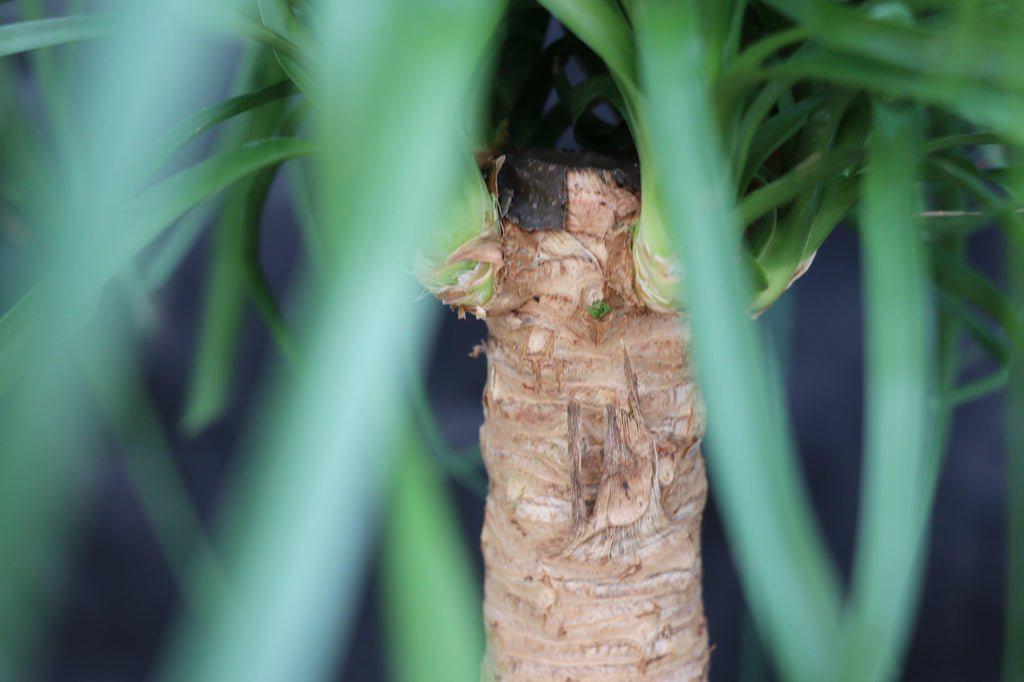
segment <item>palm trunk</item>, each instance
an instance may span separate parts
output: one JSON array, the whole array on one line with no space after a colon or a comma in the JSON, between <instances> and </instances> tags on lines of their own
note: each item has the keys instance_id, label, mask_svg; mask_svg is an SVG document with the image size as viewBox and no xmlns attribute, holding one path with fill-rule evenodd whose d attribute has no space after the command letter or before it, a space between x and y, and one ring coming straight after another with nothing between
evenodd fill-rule
<instances>
[{"instance_id":1,"label":"palm trunk","mask_svg":"<svg viewBox=\"0 0 1024 682\"><path fill-rule=\"evenodd\" d=\"M687 680L706 678L709 654L701 594L700 524L706 496L706 477L698 443L705 429L703 408L688 359L688 335L679 316L649 311L634 293L630 234L640 211L634 171L567 165L557 160L510 159L498 175L499 203L504 207L494 297L486 307L488 375L484 399L486 421L481 430L481 446L490 480L482 542L486 570L484 614L488 637L485 678L499 680L574 680L597 679Z\"/></svg>"}]
</instances>

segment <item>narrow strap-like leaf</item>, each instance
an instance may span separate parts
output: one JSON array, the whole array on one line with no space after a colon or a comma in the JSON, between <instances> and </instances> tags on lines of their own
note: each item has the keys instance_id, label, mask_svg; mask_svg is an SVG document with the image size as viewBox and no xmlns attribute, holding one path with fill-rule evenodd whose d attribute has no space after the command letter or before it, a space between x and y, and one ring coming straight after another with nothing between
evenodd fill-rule
<instances>
[{"instance_id":1,"label":"narrow strap-like leaf","mask_svg":"<svg viewBox=\"0 0 1024 682\"><path fill-rule=\"evenodd\" d=\"M175 151L216 125L266 104L289 96L296 91L290 81L282 81L263 88L229 98L198 111L180 122L168 131L155 146L151 160L154 167L159 165Z\"/></svg>"},{"instance_id":2,"label":"narrow strap-like leaf","mask_svg":"<svg viewBox=\"0 0 1024 682\"><path fill-rule=\"evenodd\" d=\"M801 483L786 420L779 405L784 402L778 383L769 373L762 346L745 311L749 294L736 255L739 249L739 224L732 203L734 194L715 128L713 109L701 66L700 27L694 2L640 2L635 15L642 70L650 105L649 133L659 142L654 147L655 169L664 180L687 191L665 191L662 196L665 216L678 242L687 280L696 283L689 292L696 355L709 412L709 434L713 447L709 457L709 468L747 597L760 628L787 679L821 680L832 674L839 616L838 582L813 518L806 490Z\"/></svg>"},{"instance_id":3,"label":"narrow strap-like leaf","mask_svg":"<svg viewBox=\"0 0 1024 682\"><path fill-rule=\"evenodd\" d=\"M860 218L864 264L867 372L865 450L857 544L840 680L886 680L895 675L908 634L918 596L914 586L921 570L925 538L918 522L921 474L931 445L930 424L931 380L935 376L932 312L927 283L927 265L921 236L913 217L920 203L917 187L921 141L920 122L915 110L877 104Z\"/></svg>"}]
</instances>

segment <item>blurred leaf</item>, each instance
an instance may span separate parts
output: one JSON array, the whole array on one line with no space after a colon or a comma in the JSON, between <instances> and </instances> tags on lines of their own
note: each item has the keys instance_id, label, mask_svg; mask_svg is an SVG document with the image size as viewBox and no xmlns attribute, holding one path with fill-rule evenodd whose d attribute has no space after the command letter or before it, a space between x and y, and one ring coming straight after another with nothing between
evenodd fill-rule
<instances>
[{"instance_id":1,"label":"blurred leaf","mask_svg":"<svg viewBox=\"0 0 1024 682\"><path fill-rule=\"evenodd\" d=\"M88 15L59 17L26 21L0 26L0 57L7 56L27 51L78 42L107 38L123 34L126 28L123 17L112 14L92 14Z\"/></svg>"},{"instance_id":2,"label":"blurred leaf","mask_svg":"<svg viewBox=\"0 0 1024 682\"><path fill-rule=\"evenodd\" d=\"M34 317L40 315L39 302L41 297L39 289L48 285L44 282L39 284L24 295L0 317L0 398L4 395L15 381L20 377L24 369L24 357L30 351L31 333L32 325L39 322Z\"/></svg>"},{"instance_id":3,"label":"blurred leaf","mask_svg":"<svg viewBox=\"0 0 1024 682\"><path fill-rule=\"evenodd\" d=\"M933 275L939 287L948 292L960 301L973 305L999 324L1002 328L1009 343L1024 350L1024 323L1000 290L985 276L941 249L933 249Z\"/></svg>"},{"instance_id":4,"label":"blurred leaf","mask_svg":"<svg viewBox=\"0 0 1024 682\"><path fill-rule=\"evenodd\" d=\"M925 537L917 522L919 499L925 495L921 485L921 474L931 441L929 400L932 377L936 374L932 344L932 311L926 279L926 261L920 234L912 217L920 207L916 184L922 142L919 117L913 109L876 104L868 170L865 174L861 224L865 278L867 363L865 457L857 545L843 655L843 680L885 680L897 674L918 598L917 589Z\"/></svg>"},{"instance_id":5,"label":"blurred leaf","mask_svg":"<svg viewBox=\"0 0 1024 682\"><path fill-rule=\"evenodd\" d=\"M856 58L820 50L808 50L783 62L765 67L759 72L744 75L752 80L779 78L813 79L836 83L896 97L908 97L923 103L941 106L980 126L988 128L1019 143L1024 142L1024 98L1020 94L1003 92L989 85L947 78L940 73L924 75L864 58Z\"/></svg>"},{"instance_id":6,"label":"blurred leaf","mask_svg":"<svg viewBox=\"0 0 1024 682\"><path fill-rule=\"evenodd\" d=\"M170 278L197 242L210 221L221 209L220 202L215 198L196 207L183 216L170 230L170 234L158 245L154 246L156 252L146 264L144 276L144 286L147 291L153 291L163 286Z\"/></svg>"},{"instance_id":7,"label":"blurred leaf","mask_svg":"<svg viewBox=\"0 0 1024 682\"><path fill-rule=\"evenodd\" d=\"M299 353L263 268L261 257L261 232L266 201L280 166L276 165L259 170L253 177L248 190L243 223L241 251L244 279L249 297L260 313L278 349L289 363L295 364L299 362ZM294 135L308 110L300 104L287 114L280 123L278 134L284 136Z\"/></svg>"},{"instance_id":8,"label":"blurred leaf","mask_svg":"<svg viewBox=\"0 0 1024 682\"><path fill-rule=\"evenodd\" d=\"M289 159L314 153L317 147L309 141L299 138L270 138L247 143L238 148L224 152L184 170L142 193L133 206L141 226L131 237L118 244L115 255L125 258L132 256L151 241L169 224L194 206L248 175L265 167L279 164Z\"/></svg>"},{"instance_id":9,"label":"blurred leaf","mask_svg":"<svg viewBox=\"0 0 1024 682\"><path fill-rule=\"evenodd\" d=\"M767 285L754 299L752 309L758 311L766 308L785 292L798 272L804 267L809 239L819 207L823 187L821 182L813 182L814 173L799 177L805 167L802 163L782 179L766 186L764 190L774 187L776 191L774 195L776 199L783 188L789 191L799 185L795 200L770 234L770 239L755 254L758 263L767 274ZM812 158L827 158L835 142L840 125L853 97L847 92L828 98L827 104L815 114L801 135L800 146L803 153L809 153ZM784 184L788 178L793 178L792 187ZM741 219L745 200L740 205Z\"/></svg>"},{"instance_id":10,"label":"blurred leaf","mask_svg":"<svg viewBox=\"0 0 1024 682\"><path fill-rule=\"evenodd\" d=\"M803 255L804 259L812 256L836 227L849 213L860 199L860 176L853 176L830 185L824 189L817 211L813 218L806 246Z\"/></svg>"},{"instance_id":11,"label":"blurred leaf","mask_svg":"<svg viewBox=\"0 0 1024 682\"><path fill-rule=\"evenodd\" d=\"M738 115L742 112L734 126L727 129L731 131L730 142L730 155L733 170L737 173L748 164L751 145L764 120L792 85L792 80L780 79L768 82L755 94L744 111L740 106L733 107ZM757 166L749 170L747 181L757 174ZM747 182L740 185L740 190L746 190Z\"/></svg>"},{"instance_id":12,"label":"blurred leaf","mask_svg":"<svg viewBox=\"0 0 1024 682\"><path fill-rule=\"evenodd\" d=\"M310 50L312 46L312 39L307 34L302 25L294 15L288 0L257 0L261 20L266 27L277 34L288 37L298 42L299 50ZM290 53L286 51L275 50L275 54L283 70L295 84L308 94L314 88L307 70L294 59L299 52Z\"/></svg>"},{"instance_id":13,"label":"blurred leaf","mask_svg":"<svg viewBox=\"0 0 1024 682\"><path fill-rule=\"evenodd\" d=\"M743 50L734 60L727 64L727 70L722 77L727 80L731 74L741 74L753 70L781 50L806 39L807 31L801 27L794 28L777 32L759 40Z\"/></svg>"},{"instance_id":14,"label":"blurred leaf","mask_svg":"<svg viewBox=\"0 0 1024 682\"><path fill-rule=\"evenodd\" d=\"M204 608L187 616L164 665L162 678L187 680L324 679L343 652L358 580L394 443L392 409L400 398L400 348L415 341L426 324L414 303L416 289L406 272L416 241L439 224L447 199L457 189L459 118L486 43L496 21L497 6L472 0L428 0L416 3L364 0L357 2L322 4L318 18L324 52L318 90L318 211L323 221L328 267L321 285L307 290L299 344L308 370L283 374L248 442L250 449L228 491L222 518L226 568L234 590L228 595L211 595Z\"/></svg>"},{"instance_id":15,"label":"blurred leaf","mask_svg":"<svg viewBox=\"0 0 1024 682\"><path fill-rule=\"evenodd\" d=\"M759 121L749 146L749 154L745 152L740 155L745 165L740 179L739 188L745 188L753 174L773 152L798 133L805 125L811 115L824 101L824 96L820 94L810 96L801 100L793 106L789 107L763 122Z\"/></svg>"},{"instance_id":16,"label":"blurred leaf","mask_svg":"<svg viewBox=\"0 0 1024 682\"><path fill-rule=\"evenodd\" d=\"M636 17L643 76L651 106L650 133L657 142L654 159L660 177L687 191L663 193L665 212L677 240L688 280L701 283L690 291L696 357L708 406L710 436L709 467L745 590L761 632L773 647L778 665L788 679L818 680L827 677L832 668L839 615L838 583L819 536L793 455L778 379L769 374L760 341L744 310L749 290L737 262L739 223L731 205L734 192L718 145L711 103L702 74L700 28L691 2L677 3L640 3Z\"/></svg>"},{"instance_id":17,"label":"blurred leaf","mask_svg":"<svg viewBox=\"0 0 1024 682\"><path fill-rule=\"evenodd\" d=\"M38 49L126 35L132 26L124 16L118 14L97 13L32 20L0 26L0 57ZM229 10L211 6L204 11L182 10L166 13L165 19L187 19L190 24L177 27L179 29L190 28L225 31L230 35L244 36L265 44L294 58L300 54L295 46L275 33ZM173 30L173 26L163 30Z\"/></svg>"},{"instance_id":18,"label":"blurred leaf","mask_svg":"<svg viewBox=\"0 0 1024 682\"><path fill-rule=\"evenodd\" d=\"M426 455L417 438L407 427L406 437L399 442L403 454L396 468L392 502L385 531L381 569L388 644L388 664L398 682L432 682L440 680L471 680L479 678L484 647L479 587L450 496L437 467Z\"/></svg>"},{"instance_id":19,"label":"blurred leaf","mask_svg":"<svg viewBox=\"0 0 1024 682\"><path fill-rule=\"evenodd\" d=\"M952 309L965 328L978 343L997 363L997 368L990 373L965 385L951 387L946 399L952 406L975 399L1002 387L1008 379L1013 348L1024 349L1024 324L1007 300L994 284L985 277L943 249L937 248L932 250L933 256L932 272L936 282L942 291L957 303ZM991 333L986 326L967 311L960 308L970 304L1000 325L1004 340Z\"/></svg>"},{"instance_id":20,"label":"blurred leaf","mask_svg":"<svg viewBox=\"0 0 1024 682\"><path fill-rule=\"evenodd\" d=\"M237 364L246 297L242 282L240 253L242 223L246 200L244 188L231 191L217 225L208 260L207 284L203 298L197 339L189 377L181 427L186 436L195 436L222 417L229 404Z\"/></svg>"},{"instance_id":21,"label":"blurred leaf","mask_svg":"<svg viewBox=\"0 0 1024 682\"><path fill-rule=\"evenodd\" d=\"M177 468L172 448L167 441L156 409L135 364L133 352L114 330L121 331L118 324L110 324L108 320L96 320L92 344L82 363L88 385L96 406L118 444L123 465L171 571L182 588L189 588L185 580L190 563L198 556L213 561L213 554L183 479ZM193 602L196 595L185 595Z\"/></svg>"},{"instance_id":22,"label":"blurred leaf","mask_svg":"<svg viewBox=\"0 0 1024 682\"><path fill-rule=\"evenodd\" d=\"M88 268L76 274L76 300L88 302L98 293L103 284L159 235L171 223L195 205L249 174L265 166L279 163L296 156L313 153L314 148L308 141L297 139L266 139L221 154L187 169L143 193L134 203L132 214L137 217L135 230L119 240L110 243L109 248L97 253ZM34 296L28 293L0 322L0 395L24 369L23 357L19 351L32 342L25 336L25 321L44 313L35 309Z\"/></svg>"},{"instance_id":23,"label":"blurred leaf","mask_svg":"<svg viewBox=\"0 0 1024 682\"><path fill-rule=\"evenodd\" d=\"M993 42L991 31L980 35L957 34L918 27L902 22L866 16L864 12L823 0L766 0L769 5L798 21L814 40L834 49L929 75L951 76L1013 87L1018 92L1024 91L1024 79L1019 69L1013 67L1015 55L1010 45Z\"/></svg>"},{"instance_id":24,"label":"blurred leaf","mask_svg":"<svg viewBox=\"0 0 1024 682\"><path fill-rule=\"evenodd\" d=\"M739 205L740 220L744 224L749 224L766 214L767 212L792 200L800 193L824 181L841 175L860 161L863 153L856 149L838 149L824 153L818 152L797 165L784 176L744 196Z\"/></svg>"},{"instance_id":25,"label":"blurred leaf","mask_svg":"<svg viewBox=\"0 0 1024 682\"><path fill-rule=\"evenodd\" d=\"M51 641L41 636L58 592L65 544L83 517L79 505L92 469L94 424L86 420L80 379L71 361L78 350L88 356L90 330L82 322L95 306L104 283L123 269L124 237L134 245L138 228L147 228L132 219L132 204L139 158L162 114L176 101L206 87L216 72L201 62L194 35L165 29L170 8L164 3L143 2L125 6L123 25L126 39L100 43L77 59L74 120L78 134L70 136L62 173L45 176L29 188L30 210L42 218L32 279L14 283L23 291L42 280L26 307L25 351L18 359L23 377L0 402L0 546L12 554L0 563L0 644L10 679L38 679L32 667L34 643ZM199 0L179 0L174 11L185 11Z\"/></svg>"},{"instance_id":26,"label":"blurred leaf","mask_svg":"<svg viewBox=\"0 0 1024 682\"><path fill-rule=\"evenodd\" d=\"M154 167L160 165L175 151L182 147L217 124L267 104L289 96L294 93L294 88L289 81L282 81L257 90L233 97L205 108L188 117L173 128L157 143L152 154Z\"/></svg>"},{"instance_id":27,"label":"blurred leaf","mask_svg":"<svg viewBox=\"0 0 1024 682\"><path fill-rule=\"evenodd\" d=\"M246 233L253 221L259 221L268 183L264 176L268 169L262 168L229 190L224 210L216 226L214 246L208 258L210 262L194 361L190 375L182 422L183 431L190 436L197 435L223 416L229 405L237 363L247 296ZM279 101L254 112L237 136L241 140L259 139L277 132L284 113L283 103ZM273 71L280 73L275 64Z\"/></svg>"}]
</instances>

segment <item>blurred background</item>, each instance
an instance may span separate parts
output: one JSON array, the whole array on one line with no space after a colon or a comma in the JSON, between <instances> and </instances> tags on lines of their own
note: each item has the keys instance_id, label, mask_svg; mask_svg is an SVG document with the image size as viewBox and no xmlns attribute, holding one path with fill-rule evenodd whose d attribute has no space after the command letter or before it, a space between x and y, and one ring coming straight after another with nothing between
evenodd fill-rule
<instances>
[{"instance_id":1,"label":"blurred background","mask_svg":"<svg viewBox=\"0 0 1024 682\"><path fill-rule=\"evenodd\" d=\"M1004 554L1002 400L998 394L963 406L956 415L949 456L937 497L923 597L905 672L906 680L998 680L1003 616ZM862 338L857 238L845 225L822 248L809 272L760 323L770 327L786 358L789 401L806 477L828 544L847 580L853 547L861 444ZM120 460L111 450L88 482L95 505L84 511L83 531L74 548L48 664L53 680L135 680L144 677L156 660L180 596ZM469 358L473 346L486 336L484 324L471 318L459 320L430 297L418 302L441 320L424 374L425 387L443 432L454 450L473 449L483 417L481 403L486 360ZM194 342L207 245L204 241L151 302L160 318L144 351L147 380L168 433L176 434ZM772 679L746 611L711 490L703 532L705 600L712 644L712 680ZM229 417L192 441L172 436L176 460L205 521L211 521L253 394L273 348L258 315L250 310ZM334 678L346 681L388 680L376 549L364 574L354 634ZM274 185L265 216L263 261L276 289L286 288L299 248L285 180ZM483 580L478 544L484 502L466 476L449 476L449 488L459 513L465 543L472 549L478 579ZM976 239L972 261L990 271L999 258L999 238ZM465 462L482 472L476 455L462 453Z\"/></svg>"}]
</instances>

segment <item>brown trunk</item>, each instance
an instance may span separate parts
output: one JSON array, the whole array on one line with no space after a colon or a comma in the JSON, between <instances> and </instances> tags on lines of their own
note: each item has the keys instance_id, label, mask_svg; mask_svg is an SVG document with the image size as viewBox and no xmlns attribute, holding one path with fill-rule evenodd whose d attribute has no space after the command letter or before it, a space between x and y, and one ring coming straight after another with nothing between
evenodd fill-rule
<instances>
[{"instance_id":1,"label":"brown trunk","mask_svg":"<svg viewBox=\"0 0 1024 682\"><path fill-rule=\"evenodd\" d=\"M484 615L489 640L484 677L499 680L577 680L600 679L687 680L706 678L709 654L701 594L700 525L706 494L706 478L699 443L704 430L704 411L688 361L689 338L679 316L650 312L634 294L630 241L639 210L638 194L622 171L543 164L535 179L553 205L539 206L528 176L536 170L523 162L510 170L514 186L500 195L504 210L500 242L502 264L486 314L488 372L481 446L490 480L482 542L486 571Z\"/></svg>"}]
</instances>

